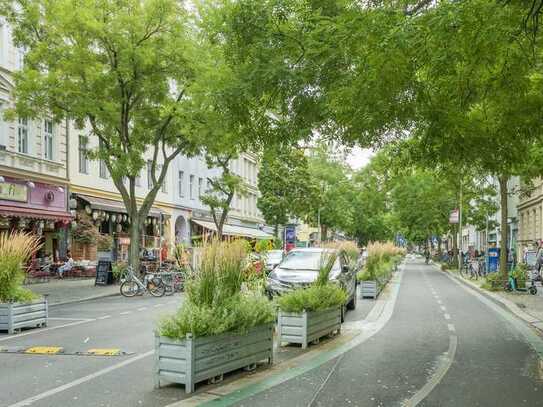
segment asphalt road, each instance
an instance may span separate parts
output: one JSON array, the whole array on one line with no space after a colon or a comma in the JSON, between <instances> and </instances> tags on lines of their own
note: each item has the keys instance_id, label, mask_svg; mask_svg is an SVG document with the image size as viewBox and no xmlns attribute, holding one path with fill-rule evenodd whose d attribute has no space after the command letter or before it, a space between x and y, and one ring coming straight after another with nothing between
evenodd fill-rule
<instances>
[{"instance_id":1,"label":"asphalt road","mask_svg":"<svg viewBox=\"0 0 543 407\"><path fill-rule=\"evenodd\" d=\"M149 296L131 298L113 297L50 308L49 328L23 331L22 335L11 337L0 335L0 347L9 348L31 346L62 346L66 353L85 352L94 348L117 348L130 354L123 356L36 355L0 353L0 407L29 405L38 407L81 406L164 406L179 399L180 388L166 388L159 391L153 389L153 357L151 353L154 347L153 330L158 320L164 315L175 311L181 303L182 296L156 298Z\"/></svg>"},{"instance_id":2,"label":"asphalt road","mask_svg":"<svg viewBox=\"0 0 543 407\"><path fill-rule=\"evenodd\" d=\"M491 407L532 406L543 406L543 387L538 356L523 334L526 327L492 302L472 293L440 271L418 260L407 264L393 314L388 323L373 337L340 356L302 375L239 402L237 406L327 406L396 406L413 405L439 407L452 406L487 406ZM531 337L534 346L541 346L541 338Z\"/></svg>"},{"instance_id":3,"label":"asphalt road","mask_svg":"<svg viewBox=\"0 0 543 407\"><path fill-rule=\"evenodd\" d=\"M374 336L340 356L281 384L251 396L237 404L245 406L400 406L404 405L437 406L543 406L543 390L538 358L529 341L535 346L542 346L543 340L526 334L526 326L498 306L468 290L439 271L419 261L406 266L392 317ZM130 354L124 356L106 357L71 355L29 355L0 353L0 407L52 406L138 406L163 407L186 397L181 386L174 385L155 390L153 386L153 330L160 316L174 311L182 301L182 296L157 298L143 297L128 299L117 297L51 308L48 329L30 330L11 338L0 334L0 347L61 346L67 353L84 352L92 348L118 348ZM371 303L360 301L358 309L346 317L349 322L361 319L370 311Z\"/></svg>"}]
</instances>

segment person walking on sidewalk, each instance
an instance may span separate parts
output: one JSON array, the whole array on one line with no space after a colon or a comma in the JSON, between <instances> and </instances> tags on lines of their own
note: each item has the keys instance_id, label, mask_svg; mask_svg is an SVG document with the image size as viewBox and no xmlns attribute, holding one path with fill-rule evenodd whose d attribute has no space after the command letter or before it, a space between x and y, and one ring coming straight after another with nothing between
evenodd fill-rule
<instances>
[{"instance_id":1,"label":"person walking on sidewalk","mask_svg":"<svg viewBox=\"0 0 543 407\"><path fill-rule=\"evenodd\" d=\"M543 264L543 245L541 241L537 241L535 242L536 248L536 256L535 263L538 277L539 276L541 276L540 271L541 273L541 268Z\"/></svg>"},{"instance_id":2,"label":"person walking on sidewalk","mask_svg":"<svg viewBox=\"0 0 543 407\"><path fill-rule=\"evenodd\" d=\"M61 280L65 271L70 271L73 267L74 261L72 257L71 258L71 253L69 250L67 251L66 262L58 269L59 277Z\"/></svg>"}]
</instances>

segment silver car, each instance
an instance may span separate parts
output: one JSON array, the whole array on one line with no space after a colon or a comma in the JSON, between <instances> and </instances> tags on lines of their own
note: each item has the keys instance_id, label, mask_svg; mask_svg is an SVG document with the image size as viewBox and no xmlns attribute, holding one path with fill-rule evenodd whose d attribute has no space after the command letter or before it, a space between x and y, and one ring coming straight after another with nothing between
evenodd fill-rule
<instances>
[{"instance_id":1,"label":"silver car","mask_svg":"<svg viewBox=\"0 0 543 407\"><path fill-rule=\"evenodd\" d=\"M271 250L266 253L266 255L265 268L268 272L273 270L283 259L283 251L281 250Z\"/></svg>"},{"instance_id":2,"label":"silver car","mask_svg":"<svg viewBox=\"0 0 543 407\"><path fill-rule=\"evenodd\" d=\"M288 253L280 264L269 274L267 282L266 290L270 298L282 294L291 290L306 287L316 280L321 265L323 252L331 249L315 248L300 248L294 249ZM330 280L336 282L342 286L348 294L347 309L355 309L357 300L356 295L356 266L351 264L343 253L339 253L330 274Z\"/></svg>"}]
</instances>

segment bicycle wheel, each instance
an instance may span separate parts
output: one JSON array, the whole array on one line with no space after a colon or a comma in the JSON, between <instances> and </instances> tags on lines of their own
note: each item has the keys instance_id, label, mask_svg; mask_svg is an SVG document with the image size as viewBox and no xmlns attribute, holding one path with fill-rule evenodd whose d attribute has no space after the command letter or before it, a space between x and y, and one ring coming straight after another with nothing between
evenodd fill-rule
<instances>
[{"instance_id":1,"label":"bicycle wheel","mask_svg":"<svg viewBox=\"0 0 543 407\"><path fill-rule=\"evenodd\" d=\"M166 290L166 286L162 280L158 278L155 277L148 281L147 288L150 294L155 297L161 297L165 295Z\"/></svg>"},{"instance_id":2,"label":"bicycle wheel","mask_svg":"<svg viewBox=\"0 0 543 407\"><path fill-rule=\"evenodd\" d=\"M132 280L128 280L123 282L120 287L120 293L125 297L133 297L138 294L139 290L139 288L136 282Z\"/></svg>"}]
</instances>

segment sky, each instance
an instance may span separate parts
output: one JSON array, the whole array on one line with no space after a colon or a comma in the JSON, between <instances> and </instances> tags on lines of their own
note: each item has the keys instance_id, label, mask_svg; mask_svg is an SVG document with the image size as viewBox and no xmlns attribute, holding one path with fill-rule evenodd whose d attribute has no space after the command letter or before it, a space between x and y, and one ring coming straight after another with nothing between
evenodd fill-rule
<instances>
[{"instance_id":1,"label":"sky","mask_svg":"<svg viewBox=\"0 0 543 407\"><path fill-rule=\"evenodd\" d=\"M373 150L367 149L362 149L358 147L354 147L349 155L347 159L348 163L352 168L356 170L361 168L368 164L371 158L374 154Z\"/></svg>"}]
</instances>

